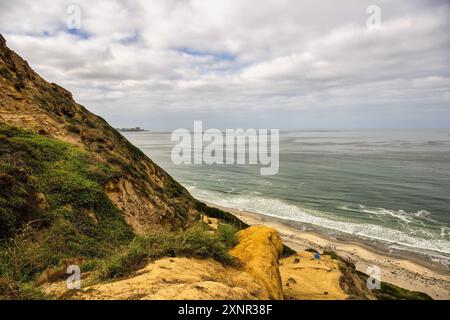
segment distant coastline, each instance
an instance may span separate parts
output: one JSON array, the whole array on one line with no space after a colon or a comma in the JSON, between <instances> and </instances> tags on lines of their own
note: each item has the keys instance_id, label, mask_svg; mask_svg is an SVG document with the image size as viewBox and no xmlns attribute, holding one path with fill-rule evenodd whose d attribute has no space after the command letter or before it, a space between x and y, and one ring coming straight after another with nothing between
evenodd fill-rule
<instances>
[{"instance_id":1,"label":"distant coastline","mask_svg":"<svg viewBox=\"0 0 450 320\"><path fill-rule=\"evenodd\" d=\"M115 129L119 131L120 132L142 132L149 131L144 129L143 129L139 127L135 127L133 128L117 128Z\"/></svg>"}]
</instances>

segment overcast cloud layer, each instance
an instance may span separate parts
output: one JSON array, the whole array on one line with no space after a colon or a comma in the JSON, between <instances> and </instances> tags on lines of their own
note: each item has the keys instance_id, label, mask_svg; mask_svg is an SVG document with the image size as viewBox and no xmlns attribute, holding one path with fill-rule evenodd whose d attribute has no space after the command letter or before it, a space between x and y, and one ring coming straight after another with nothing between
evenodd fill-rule
<instances>
[{"instance_id":1,"label":"overcast cloud layer","mask_svg":"<svg viewBox=\"0 0 450 320\"><path fill-rule=\"evenodd\" d=\"M49 81L58 83L72 91L76 100L117 126L138 126L163 129L192 126L194 119L204 120L206 127L329 128L432 127L450 127L450 1L425 0L353 1L311 0L226 0L66 1L0 0L0 31L5 37L9 46L27 60L33 68ZM67 29L67 6L75 3L81 7L81 30ZM366 8L373 3L381 7L381 28L368 30Z\"/></svg>"}]
</instances>

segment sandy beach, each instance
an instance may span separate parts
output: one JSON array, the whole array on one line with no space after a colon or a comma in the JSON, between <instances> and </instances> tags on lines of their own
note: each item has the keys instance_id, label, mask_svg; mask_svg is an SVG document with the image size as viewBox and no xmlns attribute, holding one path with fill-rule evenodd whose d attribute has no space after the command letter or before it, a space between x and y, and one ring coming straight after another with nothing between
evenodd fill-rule
<instances>
[{"instance_id":1,"label":"sandy beach","mask_svg":"<svg viewBox=\"0 0 450 320\"><path fill-rule=\"evenodd\" d=\"M349 259L354 262L357 270L366 273L367 267L371 265L378 266L381 270L381 280L409 290L423 292L429 295L434 299L445 300L450 299L450 274L438 271L420 264L413 259L409 259L391 256L388 252L381 252L364 244L353 241L345 241L329 238L324 235L317 232L307 231L303 231L290 226L279 219L264 215L225 207L211 203L207 203L209 205L231 213L243 221L251 225L262 224L273 227L280 233L284 243L288 246L297 251L301 251L309 248L314 248L320 250L326 248L330 248L344 258Z\"/></svg>"}]
</instances>

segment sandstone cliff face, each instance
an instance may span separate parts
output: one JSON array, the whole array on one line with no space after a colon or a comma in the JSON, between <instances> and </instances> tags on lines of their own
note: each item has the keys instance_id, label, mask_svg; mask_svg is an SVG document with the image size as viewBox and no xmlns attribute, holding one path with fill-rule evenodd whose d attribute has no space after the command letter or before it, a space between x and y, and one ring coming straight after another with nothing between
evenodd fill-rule
<instances>
[{"instance_id":1,"label":"sandstone cliff face","mask_svg":"<svg viewBox=\"0 0 450 320\"><path fill-rule=\"evenodd\" d=\"M31 69L28 63L7 47L5 39L0 35L0 121L11 126L28 129L44 136L68 142L94 154L99 163L107 163L114 166L117 174L105 183L106 192L115 206L121 210L127 223L138 233L145 233L146 231L163 229L168 230L188 227L195 220L197 213L195 209L196 202L183 187L171 178L168 174L132 145L119 133L111 127L101 118L93 114L74 101L70 92L53 83L47 82Z\"/></svg>"}]
</instances>

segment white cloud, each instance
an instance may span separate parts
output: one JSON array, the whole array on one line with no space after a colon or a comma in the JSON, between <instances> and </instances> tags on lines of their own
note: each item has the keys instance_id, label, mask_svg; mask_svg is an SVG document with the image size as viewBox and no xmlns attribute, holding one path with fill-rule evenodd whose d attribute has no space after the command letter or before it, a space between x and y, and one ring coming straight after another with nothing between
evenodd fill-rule
<instances>
[{"instance_id":1,"label":"white cloud","mask_svg":"<svg viewBox=\"0 0 450 320\"><path fill-rule=\"evenodd\" d=\"M367 30L366 25L366 9L371 1L357 0L343 2L282 0L260 1L241 0L217 1L213 0L91 1L45 1L20 0L15 2L0 0L0 28L9 46L29 61L34 68L50 81L59 83L71 90L78 101L118 125L140 125L144 127L168 127L187 126L196 117L214 125L232 126L236 124L248 126L321 126L320 119L329 115L325 123L335 126L355 126L352 122L332 118L335 111L345 109L353 119L356 113L370 126L371 113L384 109L386 118L391 117L389 110L399 108L420 118L430 104L436 111L436 127L450 118L449 84L450 80L449 48L450 7L446 1L404 0L378 1L383 16L380 30ZM81 7L82 29L77 33L68 33L66 27L66 5L78 3ZM398 126L409 126L398 118ZM296 123L292 115L303 119ZM381 121L372 126L383 126Z\"/></svg>"}]
</instances>

